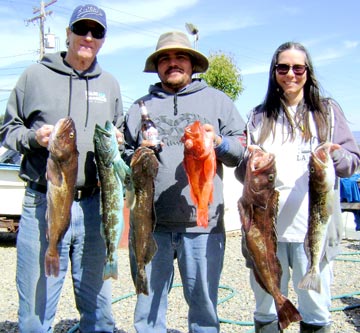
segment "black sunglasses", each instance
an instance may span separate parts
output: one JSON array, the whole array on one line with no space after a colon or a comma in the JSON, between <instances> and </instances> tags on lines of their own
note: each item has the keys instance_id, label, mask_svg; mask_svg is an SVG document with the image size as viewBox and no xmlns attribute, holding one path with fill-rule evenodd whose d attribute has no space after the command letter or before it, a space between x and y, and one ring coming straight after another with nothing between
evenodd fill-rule
<instances>
[{"instance_id":1,"label":"black sunglasses","mask_svg":"<svg viewBox=\"0 0 360 333\"><path fill-rule=\"evenodd\" d=\"M105 37L105 33L106 33L105 29L99 25L93 26L88 26L87 24L81 23L76 23L78 24L73 24L70 28L70 30L74 33L79 36L83 36L87 35L89 31L90 31L94 39L101 39Z\"/></svg>"},{"instance_id":2,"label":"black sunglasses","mask_svg":"<svg viewBox=\"0 0 360 333\"><path fill-rule=\"evenodd\" d=\"M303 75L307 69L307 66L305 65L295 65L291 66L287 64L277 64L275 67L278 74L281 75L286 75L289 71L291 68L295 75Z\"/></svg>"}]
</instances>

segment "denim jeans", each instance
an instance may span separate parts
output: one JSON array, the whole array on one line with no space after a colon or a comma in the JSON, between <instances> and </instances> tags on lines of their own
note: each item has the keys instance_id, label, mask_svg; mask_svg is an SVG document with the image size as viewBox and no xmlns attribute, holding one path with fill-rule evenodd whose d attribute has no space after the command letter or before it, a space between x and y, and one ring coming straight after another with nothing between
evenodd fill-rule
<instances>
[{"instance_id":1,"label":"denim jeans","mask_svg":"<svg viewBox=\"0 0 360 333\"><path fill-rule=\"evenodd\" d=\"M69 259L71 263L71 271L76 305L80 315L80 329L81 333L100 332L114 332L114 322L111 312L111 280L103 281L102 277L105 254L105 246L100 234L99 195L73 203L71 212L72 216L69 228L58 246L60 258L60 271L58 277L46 277L44 271L44 258L47 247L45 214L46 210L46 195L27 188L23 203L23 210L17 240L17 265L16 280L19 299L19 333L38 333L53 332L52 325L68 267Z\"/></svg>"},{"instance_id":2,"label":"denim jeans","mask_svg":"<svg viewBox=\"0 0 360 333\"><path fill-rule=\"evenodd\" d=\"M225 233L211 234L155 232L154 236L158 246L158 251L146 268L146 272L149 285L149 296L138 294L134 318L135 329L139 333L166 333L166 315L168 303L168 293L171 288L174 275L174 258L176 257L181 277L185 299L189 307L188 318L189 333L216 333L220 331L220 327L217 313L218 287L223 264L225 240ZM136 275L136 263L130 239L130 260L133 279Z\"/></svg>"},{"instance_id":3,"label":"denim jeans","mask_svg":"<svg viewBox=\"0 0 360 333\"><path fill-rule=\"evenodd\" d=\"M321 272L321 293L299 289L298 284L302 277L304 276L307 269L308 260L304 250L303 243L292 243L278 242L277 254L283 270L281 281L281 290L284 296L288 296L288 286L290 279L290 268L292 268L292 278L294 289L298 298L298 309L305 323L323 326L327 325L331 323L330 318L331 295L330 290L332 278L332 265L325 259L323 259L320 266ZM256 309L254 315L254 319L261 322L269 322L277 320L277 315L274 302L272 296L263 290L256 281L252 269L250 275L250 283L255 295L256 305Z\"/></svg>"}]
</instances>

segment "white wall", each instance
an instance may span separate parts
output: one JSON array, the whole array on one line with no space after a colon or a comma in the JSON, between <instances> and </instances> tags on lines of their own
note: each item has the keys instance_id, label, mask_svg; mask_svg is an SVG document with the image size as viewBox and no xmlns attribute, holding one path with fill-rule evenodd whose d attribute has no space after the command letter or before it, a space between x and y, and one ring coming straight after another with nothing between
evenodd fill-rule
<instances>
[{"instance_id":1,"label":"white wall","mask_svg":"<svg viewBox=\"0 0 360 333\"><path fill-rule=\"evenodd\" d=\"M230 168L224 167L224 190L225 212L225 225L226 231L240 230L241 226L241 223L237 207L237 203L242 194L243 188L242 184L235 178L234 173L234 168Z\"/></svg>"}]
</instances>

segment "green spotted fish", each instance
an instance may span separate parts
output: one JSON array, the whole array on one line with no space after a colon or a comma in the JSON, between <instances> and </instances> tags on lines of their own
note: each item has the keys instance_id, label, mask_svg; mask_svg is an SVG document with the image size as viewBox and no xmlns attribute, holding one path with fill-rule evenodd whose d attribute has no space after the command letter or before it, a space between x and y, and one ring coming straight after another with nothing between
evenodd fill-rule
<instances>
[{"instance_id":1,"label":"green spotted fish","mask_svg":"<svg viewBox=\"0 0 360 333\"><path fill-rule=\"evenodd\" d=\"M103 279L113 278L118 279L118 245L122 235L124 227L123 209L124 205L124 196L125 186L129 185L131 170L126 164L121 157L116 136L116 128L110 121L106 121L104 128L96 124L93 138L95 153L95 158L97 166L100 183L101 195L101 213L102 217L101 234L104 240L106 248L106 259L103 272Z\"/></svg>"},{"instance_id":2,"label":"green spotted fish","mask_svg":"<svg viewBox=\"0 0 360 333\"><path fill-rule=\"evenodd\" d=\"M309 260L306 274L299 283L298 288L308 290L313 290L319 293L321 292L320 267L321 260L324 254L324 250L327 230L332 211L334 196L335 171L330 154L330 143L325 143L319 145L311 154L309 161L309 203L308 230L305 238L304 245L305 251Z\"/></svg>"}]
</instances>

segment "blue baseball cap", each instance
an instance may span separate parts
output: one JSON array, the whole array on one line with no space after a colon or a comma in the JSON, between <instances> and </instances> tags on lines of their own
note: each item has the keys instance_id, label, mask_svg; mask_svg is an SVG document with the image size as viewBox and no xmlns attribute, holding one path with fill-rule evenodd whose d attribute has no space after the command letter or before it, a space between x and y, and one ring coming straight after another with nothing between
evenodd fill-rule
<instances>
[{"instance_id":1,"label":"blue baseball cap","mask_svg":"<svg viewBox=\"0 0 360 333\"><path fill-rule=\"evenodd\" d=\"M84 5L81 5L75 8L70 19L69 26L70 27L77 22L81 20L91 20L96 22L102 26L103 26L105 30L107 29L106 18L105 12L101 9L94 5L88 4Z\"/></svg>"}]
</instances>

